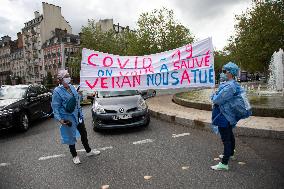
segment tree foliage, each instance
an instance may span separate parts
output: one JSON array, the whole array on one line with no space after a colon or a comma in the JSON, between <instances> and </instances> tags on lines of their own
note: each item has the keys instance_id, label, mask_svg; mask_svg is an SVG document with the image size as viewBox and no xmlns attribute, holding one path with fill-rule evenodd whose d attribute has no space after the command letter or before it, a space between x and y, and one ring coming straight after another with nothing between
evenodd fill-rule
<instances>
[{"instance_id":1,"label":"tree foliage","mask_svg":"<svg viewBox=\"0 0 284 189\"><path fill-rule=\"evenodd\" d=\"M174 14L172 10L168 10L165 8L159 9L161 10L156 9L151 12L142 13L138 21L137 39L138 41L137 47L138 47L136 54L139 55L149 54L161 52L173 49L184 45L193 42L194 37L186 27L174 20Z\"/></svg>"},{"instance_id":2,"label":"tree foliage","mask_svg":"<svg viewBox=\"0 0 284 189\"><path fill-rule=\"evenodd\" d=\"M236 16L237 23L235 26L235 30L236 34L230 38L229 44L225 49L230 53L230 57L238 64L240 65L242 69L245 69L249 71L256 71L267 72L269 63L272 55L274 51L278 51L279 49L284 47L284 4L282 0L267 0L263 1L254 1L252 8L248 9L245 13Z\"/></svg>"},{"instance_id":3,"label":"tree foliage","mask_svg":"<svg viewBox=\"0 0 284 189\"><path fill-rule=\"evenodd\" d=\"M223 65L224 65L230 61L231 61L230 59L231 57L223 51L214 51L214 66L215 72L216 74L221 72Z\"/></svg>"},{"instance_id":4,"label":"tree foliage","mask_svg":"<svg viewBox=\"0 0 284 189\"><path fill-rule=\"evenodd\" d=\"M125 30L121 33L117 33L112 29L104 33L97 25L95 20L88 20L87 25L82 27L81 32L81 48L87 48L102 52L118 55L126 55L130 56L152 54L173 49L193 42L194 37L186 27L174 20L174 11L164 8L159 10L155 9L154 11L141 14L138 20L138 27L136 31L129 30ZM72 61L68 62L68 67L71 73L73 80L79 79L80 66L77 62L81 62L81 50Z\"/></svg>"},{"instance_id":5,"label":"tree foliage","mask_svg":"<svg viewBox=\"0 0 284 189\"><path fill-rule=\"evenodd\" d=\"M53 80L51 72L48 72L47 74L46 83L49 84L53 84Z\"/></svg>"},{"instance_id":6,"label":"tree foliage","mask_svg":"<svg viewBox=\"0 0 284 189\"><path fill-rule=\"evenodd\" d=\"M192 42L194 38L188 29L184 26L174 20L174 15L172 10L168 10L165 8L159 10L155 9L154 11L141 14L138 20L138 27L136 31L126 30L120 33L117 33L112 29L104 33L96 24L95 20L89 20L87 25L82 27L81 36L81 47L92 49L103 52L120 55L143 55L161 52L179 47Z\"/></svg>"},{"instance_id":7,"label":"tree foliage","mask_svg":"<svg viewBox=\"0 0 284 189\"><path fill-rule=\"evenodd\" d=\"M12 85L12 82L11 75L7 75L5 83L7 85Z\"/></svg>"}]
</instances>

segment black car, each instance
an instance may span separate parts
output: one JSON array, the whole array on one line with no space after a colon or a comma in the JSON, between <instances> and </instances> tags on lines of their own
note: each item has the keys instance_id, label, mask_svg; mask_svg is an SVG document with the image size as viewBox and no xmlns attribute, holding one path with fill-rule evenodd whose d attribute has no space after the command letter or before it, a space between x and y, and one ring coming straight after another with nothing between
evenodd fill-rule
<instances>
[{"instance_id":1,"label":"black car","mask_svg":"<svg viewBox=\"0 0 284 189\"><path fill-rule=\"evenodd\" d=\"M145 101L141 96L138 91L132 90L128 90L126 91L102 91L98 92L93 104L92 111L93 123L93 127L94 131L98 131L102 129L107 129L120 128L148 126L150 122L150 116L149 112L148 107Z\"/></svg>"},{"instance_id":2,"label":"black car","mask_svg":"<svg viewBox=\"0 0 284 189\"><path fill-rule=\"evenodd\" d=\"M20 130L25 131L29 128L31 121L40 118L50 115L52 111L51 106L51 100L52 94L42 85L7 85L5 86L1 86L0 91L0 130L9 128L14 127Z\"/></svg>"}]
</instances>

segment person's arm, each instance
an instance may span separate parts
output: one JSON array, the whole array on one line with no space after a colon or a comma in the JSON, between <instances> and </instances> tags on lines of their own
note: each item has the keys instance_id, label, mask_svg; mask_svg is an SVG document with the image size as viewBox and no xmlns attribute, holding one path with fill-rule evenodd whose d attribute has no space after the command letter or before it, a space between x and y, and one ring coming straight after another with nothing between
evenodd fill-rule
<instances>
[{"instance_id":1,"label":"person's arm","mask_svg":"<svg viewBox=\"0 0 284 189\"><path fill-rule=\"evenodd\" d=\"M214 95L212 99L214 105L215 104L220 105L232 98L234 96L235 90L229 85L227 85L216 94Z\"/></svg>"},{"instance_id":2,"label":"person's arm","mask_svg":"<svg viewBox=\"0 0 284 189\"><path fill-rule=\"evenodd\" d=\"M61 117L59 111L59 109L62 105L62 100L59 94L54 90L53 92L51 105L53 110L54 118L60 122L61 124L65 124L64 120Z\"/></svg>"},{"instance_id":3,"label":"person's arm","mask_svg":"<svg viewBox=\"0 0 284 189\"><path fill-rule=\"evenodd\" d=\"M79 103L79 112L80 116L79 119L80 117L83 121L84 118L82 110L82 108Z\"/></svg>"},{"instance_id":4,"label":"person's arm","mask_svg":"<svg viewBox=\"0 0 284 189\"><path fill-rule=\"evenodd\" d=\"M80 117L83 121L84 118L81 105L80 104L81 97L80 92L80 90L79 92L77 88L76 93L78 93L74 95L77 95L79 98L79 102L77 102L78 106L78 110L80 115L79 114L79 119ZM80 87L81 86L77 87L80 88ZM69 86L72 87L74 86Z\"/></svg>"}]
</instances>

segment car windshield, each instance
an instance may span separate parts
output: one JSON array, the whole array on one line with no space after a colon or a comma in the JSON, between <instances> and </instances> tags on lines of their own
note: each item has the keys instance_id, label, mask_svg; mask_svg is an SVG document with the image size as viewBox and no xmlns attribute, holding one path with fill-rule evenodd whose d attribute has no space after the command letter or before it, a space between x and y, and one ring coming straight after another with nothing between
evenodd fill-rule
<instances>
[{"instance_id":1,"label":"car windshield","mask_svg":"<svg viewBox=\"0 0 284 189\"><path fill-rule=\"evenodd\" d=\"M138 94L136 90L128 90L124 91L102 91L98 92L98 97L104 97L102 98L113 97L127 96L131 96L136 95Z\"/></svg>"},{"instance_id":2,"label":"car windshield","mask_svg":"<svg viewBox=\"0 0 284 189\"><path fill-rule=\"evenodd\" d=\"M0 98L1 100L6 99L18 99L23 98L28 87L10 86L4 86L6 87L1 87L0 90Z\"/></svg>"}]
</instances>

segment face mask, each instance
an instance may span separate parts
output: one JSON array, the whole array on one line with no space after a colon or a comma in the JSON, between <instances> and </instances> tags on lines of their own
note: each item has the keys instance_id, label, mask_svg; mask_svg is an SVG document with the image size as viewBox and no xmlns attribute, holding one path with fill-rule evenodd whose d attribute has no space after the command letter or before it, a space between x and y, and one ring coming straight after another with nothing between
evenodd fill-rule
<instances>
[{"instance_id":1,"label":"face mask","mask_svg":"<svg viewBox=\"0 0 284 189\"><path fill-rule=\"evenodd\" d=\"M69 84L71 82L71 78L69 77L67 78L63 78L63 82L67 84Z\"/></svg>"},{"instance_id":2,"label":"face mask","mask_svg":"<svg viewBox=\"0 0 284 189\"><path fill-rule=\"evenodd\" d=\"M226 74L222 73L220 75L220 82L224 82L228 80L228 78Z\"/></svg>"}]
</instances>

